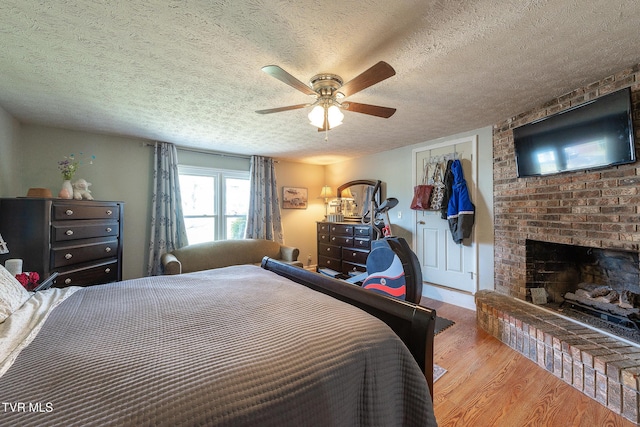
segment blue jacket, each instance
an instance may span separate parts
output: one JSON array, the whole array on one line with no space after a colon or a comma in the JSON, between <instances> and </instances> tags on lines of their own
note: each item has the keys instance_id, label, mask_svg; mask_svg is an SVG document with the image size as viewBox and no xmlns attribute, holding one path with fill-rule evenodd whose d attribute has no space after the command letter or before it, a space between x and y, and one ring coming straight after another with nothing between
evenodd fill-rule
<instances>
[{"instance_id":1,"label":"blue jacket","mask_svg":"<svg viewBox=\"0 0 640 427\"><path fill-rule=\"evenodd\" d=\"M449 200L447 212L447 218L453 239L457 243L461 243L464 238L470 237L475 218L475 207L470 199L467 186L464 177L462 166L460 161L456 159L451 165L451 169L454 179L451 196Z\"/></svg>"}]
</instances>

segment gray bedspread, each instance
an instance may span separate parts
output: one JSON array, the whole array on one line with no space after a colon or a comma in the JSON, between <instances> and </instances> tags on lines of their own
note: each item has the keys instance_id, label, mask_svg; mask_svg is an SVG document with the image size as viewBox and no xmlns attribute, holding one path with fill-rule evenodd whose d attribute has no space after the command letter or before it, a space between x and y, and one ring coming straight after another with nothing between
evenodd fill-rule
<instances>
[{"instance_id":1,"label":"gray bedspread","mask_svg":"<svg viewBox=\"0 0 640 427\"><path fill-rule=\"evenodd\" d=\"M109 425L142 426L213 425L246 426L436 426L426 380L406 347L384 323L356 308L255 266L237 266L189 274L139 279L81 289L53 310L41 331L0 380L0 425L33 426Z\"/></svg>"}]
</instances>

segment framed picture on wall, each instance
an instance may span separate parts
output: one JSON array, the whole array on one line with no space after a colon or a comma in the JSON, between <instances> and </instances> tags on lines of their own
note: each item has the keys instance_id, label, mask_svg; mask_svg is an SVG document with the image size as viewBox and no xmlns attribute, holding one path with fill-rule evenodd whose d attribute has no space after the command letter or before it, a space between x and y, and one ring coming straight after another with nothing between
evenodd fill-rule
<instances>
[{"instance_id":1,"label":"framed picture on wall","mask_svg":"<svg viewBox=\"0 0 640 427\"><path fill-rule=\"evenodd\" d=\"M283 187L283 209L306 209L308 205L308 192L307 188L293 187Z\"/></svg>"}]
</instances>

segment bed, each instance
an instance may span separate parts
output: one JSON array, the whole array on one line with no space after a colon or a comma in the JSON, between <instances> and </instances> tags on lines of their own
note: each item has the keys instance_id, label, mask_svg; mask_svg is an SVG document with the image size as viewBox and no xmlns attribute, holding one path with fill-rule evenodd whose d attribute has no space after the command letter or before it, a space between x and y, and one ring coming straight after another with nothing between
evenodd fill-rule
<instances>
[{"instance_id":1,"label":"bed","mask_svg":"<svg viewBox=\"0 0 640 427\"><path fill-rule=\"evenodd\" d=\"M260 266L244 265L172 276L157 276L83 288L52 289L37 293L0 324L0 424L28 426L93 425L347 426L436 426L431 402L434 311L379 295L352 285L265 258ZM16 331L20 339L12 341L6 335L14 332L18 323L27 323L31 329ZM31 314L21 313L30 307Z\"/></svg>"}]
</instances>

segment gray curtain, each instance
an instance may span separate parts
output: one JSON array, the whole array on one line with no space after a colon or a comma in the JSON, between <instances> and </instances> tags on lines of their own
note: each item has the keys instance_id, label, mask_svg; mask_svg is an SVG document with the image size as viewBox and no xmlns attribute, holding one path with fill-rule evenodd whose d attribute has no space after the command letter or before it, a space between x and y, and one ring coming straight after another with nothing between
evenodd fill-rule
<instances>
[{"instance_id":1,"label":"gray curtain","mask_svg":"<svg viewBox=\"0 0 640 427\"><path fill-rule=\"evenodd\" d=\"M154 166L153 189L151 227L149 251L149 261L147 269L147 276L163 274L160 259L163 253L170 252L187 244L187 236L184 222L179 185L178 164L177 151L175 145L168 143L156 142L154 148Z\"/></svg>"},{"instance_id":2,"label":"gray curtain","mask_svg":"<svg viewBox=\"0 0 640 427\"><path fill-rule=\"evenodd\" d=\"M245 238L265 239L275 241L279 243L284 243L278 192L275 171L275 163L273 159L259 156L252 156L251 160L250 181L250 199Z\"/></svg>"}]
</instances>

